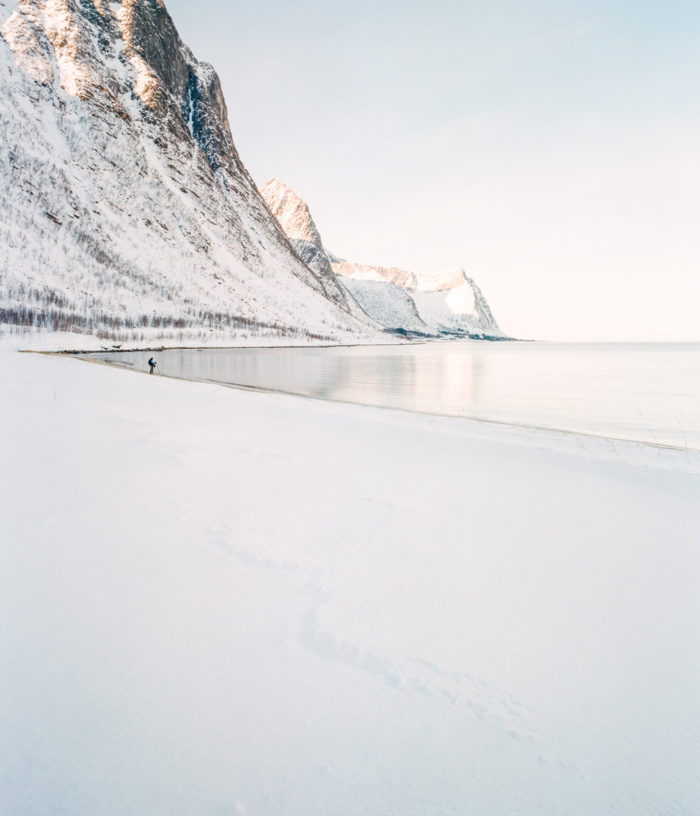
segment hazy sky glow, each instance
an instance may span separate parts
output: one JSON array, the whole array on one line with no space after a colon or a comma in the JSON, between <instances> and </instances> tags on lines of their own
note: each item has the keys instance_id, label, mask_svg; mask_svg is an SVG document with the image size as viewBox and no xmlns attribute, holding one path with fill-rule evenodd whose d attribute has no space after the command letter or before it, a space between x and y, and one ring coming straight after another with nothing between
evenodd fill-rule
<instances>
[{"instance_id":1,"label":"hazy sky glow","mask_svg":"<svg viewBox=\"0 0 700 816\"><path fill-rule=\"evenodd\" d=\"M165 0L181 34L198 58L211 62L221 77L234 138L243 160L259 185L273 175L282 178L308 202L328 249L359 262L401 266L419 272L463 265L482 287L503 329L516 336L568 340L700 340L700 2L690 1L544 0L540 2L445 2L340 3L331 1L232 3L221 0Z\"/></svg>"}]
</instances>

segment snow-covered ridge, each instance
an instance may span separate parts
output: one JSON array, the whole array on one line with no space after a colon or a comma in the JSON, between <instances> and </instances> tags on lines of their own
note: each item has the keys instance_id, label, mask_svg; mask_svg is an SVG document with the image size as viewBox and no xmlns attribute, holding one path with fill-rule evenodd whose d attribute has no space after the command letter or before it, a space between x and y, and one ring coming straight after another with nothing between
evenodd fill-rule
<instances>
[{"instance_id":1,"label":"snow-covered ridge","mask_svg":"<svg viewBox=\"0 0 700 816\"><path fill-rule=\"evenodd\" d=\"M337 280L323 246L321 237L305 202L280 180L274 177L260 188L260 192L270 211L276 218L298 256L323 281L327 294L331 299L347 308L348 300L342 287Z\"/></svg>"},{"instance_id":2,"label":"snow-covered ridge","mask_svg":"<svg viewBox=\"0 0 700 816\"><path fill-rule=\"evenodd\" d=\"M366 265L350 262L346 260L333 261L333 270L340 276L359 280L376 281L388 281L404 288L417 288L417 277L414 273L394 267L385 267L373 265Z\"/></svg>"},{"instance_id":3,"label":"snow-covered ridge","mask_svg":"<svg viewBox=\"0 0 700 816\"><path fill-rule=\"evenodd\" d=\"M414 299L408 290L388 281L347 278L340 279L344 287L354 298L366 314L385 328L410 334L428 336L434 333L431 328L421 318Z\"/></svg>"},{"instance_id":4,"label":"snow-covered ridge","mask_svg":"<svg viewBox=\"0 0 700 816\"><path fill-rule=\"evenodd\" d=\"M212 334L233 338L248 335L335 341L365 341L379 338L375 327L345 296L334 275L320 273L301 261L264 203L235 149L219 79L211 66L198 61L180 39L161 0L0 0L0 126L4 149L0 155L0 332L22 328L88 332L119 341L202 341Z\"/></svg>"},{"instance_id":5,"label":"snow-covered ridge","mask_svg":"<svg viewBox=\"0 0 700 816\"><path fill-rule=\"evenodd\" d=\"M320 235L306 203L279 179L274 178L267 181L259 190L270 210L277 219L288 238L315 244L319 249L323 249Z\"/></svg>"},{"instance_id":6,"label":"snow-covered ridge","mask_svg":"<svg viewBox=\"0 0 700 816\"><path fill-rule=\"evenodd\" d=\"M260 189L263 197L300 256L315 270L324 274L331 268L343 286L369 317L387 329L420 335L501 338L505 336L496 322L487 302L478 286L461 268L420 275L399 268L357 264L334 256L326 251L306 203L279 179L271 179Z\"/></svg>"},{"instance_id":7,"label":"snow-covered ridge","mask_svg":"<svg viewBox=\"0 0 700 816\"><path fill-rule=\"evenodd\" d=\"M353 292L362 284L366 289L388 284L397 290L392 297L393 301L408 295L413 301L416 314L423 324L423 329L412 328L408 325L396 327L411 332L422 331L430 334L471 337L500 338L505 336L496 322L486 300L477 284L460 268L435 273L419 274L392 267L365 266L344 261L339 263L333 263L332 267L343 283ZM370 310L367 314L377 320L376 315ZM383 316L381 321L385 325Z\"/></svg>"}]
</instances>

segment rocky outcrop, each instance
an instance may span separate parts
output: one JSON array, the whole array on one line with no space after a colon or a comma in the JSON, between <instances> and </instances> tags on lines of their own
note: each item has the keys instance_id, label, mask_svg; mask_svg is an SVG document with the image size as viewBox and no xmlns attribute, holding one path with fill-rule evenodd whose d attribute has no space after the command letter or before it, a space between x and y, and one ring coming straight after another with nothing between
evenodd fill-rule
<instances>
[{"instance_id":1,"label":"rocky outcrop","mask_svg":"<svg viewBox=\"0 0 700 816\"><path fill-rule=\"evenodd\" d=\"M334 276L303 263L270 213L235 149L219 79L211 66L198 61L181 40L161 0L0 0L0 131L4 137L0 161L0 325L84 331L114 336L155 337L177 332L186 339L198 339L204 331L230 336L243 332L339 340L376 338L374 325L354 312Z\"/></svg>"},{"instance_id":2,"label":"rocky outcrop","mask_svg":"<svg viewBox=\"0 0 700 816\"><path fill-rule=\"evenodd\" d=\"M338 283L325 250L319 233L306 203L279 179L273 177L260 188L260 192L271 213L274 215L298 256L324 283L328 296L339 304L347 307L348 301L342 286Z\"/></svg>"}]
</instances>

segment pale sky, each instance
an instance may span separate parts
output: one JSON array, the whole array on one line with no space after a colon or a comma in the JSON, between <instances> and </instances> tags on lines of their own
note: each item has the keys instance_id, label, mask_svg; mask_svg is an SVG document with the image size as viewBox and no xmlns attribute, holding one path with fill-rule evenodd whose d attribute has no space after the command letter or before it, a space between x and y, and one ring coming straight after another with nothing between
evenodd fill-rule
<instances>
[{"instance_id":1,"label":"pale sky","mask_svg":"<svg viewBox=\"0 0 700 816\"><path fill-rule=\"evenodd\" d=\"M198 58L212 63L222 80L234 139L242 159L259 185L276 175L308 202L327 249L353 261L399 266L419 273L463 266L482 288L503 330L515 336L551 340L700 340L700 2L696 0L519 0L350 3L321 0L234 2L219 0L165 0L182 37Z\"/></svg>"}]
</instances>

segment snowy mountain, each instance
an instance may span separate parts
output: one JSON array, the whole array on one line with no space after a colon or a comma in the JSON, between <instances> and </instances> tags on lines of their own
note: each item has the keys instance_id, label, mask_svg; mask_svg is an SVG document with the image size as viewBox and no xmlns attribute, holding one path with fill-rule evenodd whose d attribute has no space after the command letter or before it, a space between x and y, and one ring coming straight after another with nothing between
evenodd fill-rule
<instances>
[{"instance_id":1,"label":"snowy mountain","mask_svg":"<svg viewBox=\"0 0 700 816\"><path fill-rule=\"evenodd\" d=\"M423 274L417 277L415 290L412 295L422 319L442 333L455 334L463 333L479 336L503 337L502 333L492 314L490 307L477 284L460 268L444 272Z\"/></svg>"},{"instance_id":2,"label":"snowy mountain","mask_svg":"<svg viewBox=\"0 0 700 816\"><path fill-rule=\"evenodd\" d=\"M279 179L271 179L261 189L261 194L297 252L317 274L327 276L329 269L334 272L341 283L368 316L385 328L414 335L501 338L505 336L498 326L487 302L478 286L462 269L421 275L394 267L363 265L343 260L326 251L306 203Z\"/></svg>"},{"instance_id":3,"label":"snowy mountain","mask_svg":"<svg viewBox=\"0 0 700 816\"><path fill-rule=\"evenodd\" d=\"M266 207L234 146L219 80L211 66L198 61L181 41L161 0L0 0L0 128L4 147L0 159L0 332L25 327L96 333L116 339L222 340L247 334L330 340L370 340L378 337L376 328L348 299L332 273L302 261Z\"/></svg>"},{"instance_id":4,"label":"snowy mountain","mask_svg":"<svg viewBox=\"0 0 700 816\"><path fill-rule=\"evenodd\" d=\"M406 271L395 267L386 267L358 264L334 257L332 261L334 270L338 275L356 280L377 281L388 281L404 288L412 289L416 287L417 277L415 273Z\"/></svg>"},{"instance_id":5,"label":"snowy mountain","mask_svg":"<svg viewBox=\"0 0 700 816\"><path fill-rule=\"evenodd\" d=\"M264 184L260 192L270 211L274 215L296 253L307 266L322 280L331 299L347 307L348 301L343 288L338 282L332 268L328 257L323 247L320 235L306 203L279 179L274 178Z\"/></svg>"},{"instance_id":6,"label":"snowy mountain","mask_svg":"<svg viewBox=\"0 0 700 816\"><path fill-rule=\"evenodd\" d=\"M332 262L332 268L351 292L355 293L360 285L366 289L390 283L398 291L392 292L392 298L397 300L407 293L414 303L415 312L428 332L432 334L492 338L501 338L505 336L494 319L490 308L479 287L461 268L440 272L420 275L393 267L368 266L344 261ZM383 315L378 315L370 309L366 313L386 326ZM417 331L406 325L405 329L409 332ZM362 305L362 296L357 298Z\"/></svg>"},{"instance_id":7,"label":"snowy mountain","mask_svg":"<svg viewBox=\"0 0 700 816\"><path fill-rule=\"evenodd\" d=\"M421 318L414 299L407 290L391 282L359 279L346 277L341 279L342 284L353 297L367 315L385 328L410 334L431 336L434 332Z\"/></svg>"}]
</instances>

